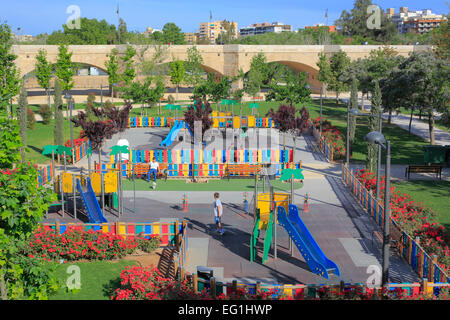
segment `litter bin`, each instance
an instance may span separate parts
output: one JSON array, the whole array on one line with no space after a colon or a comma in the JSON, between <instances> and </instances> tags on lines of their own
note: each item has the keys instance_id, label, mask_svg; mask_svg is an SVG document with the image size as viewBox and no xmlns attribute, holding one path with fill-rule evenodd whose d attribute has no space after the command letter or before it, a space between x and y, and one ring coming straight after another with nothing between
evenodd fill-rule
<instances>
[{"instance_id":1,"label":"litter bin","mask_svg":"<svg viewBox=\"0 0 450 320\"><path fill-rule=\"evenodd\" d=\"M449 164L450 166L450 145L446 145L445 147L446 151L445 156L445 160L448 166Z\"/></svg>"},{"instance_id":2,"label":"litter bin","mask_svg":"<svg viewBox=\"0 0 450 320\"><path fill-rule=\"evenodd\" d=\"M447 151L446 147L438 145L426 145L428 146L423 146L424 152L424 163L433 164L444 164L446 160L446 151Z\"/></svg>"},{"instance_id":3,"label":"litter bin","mask_svg":"<svg viewBox=\"0 0 450 320\"><path fill-rule=\"evenodd\" d=\"M208 282L206 283L204 283L199 281L198 286L198 290L201 291L205 288L209 288L209 282L211 278L212 276L213 278L213 269L207 267L201 266L197 266L197 274L198 278L204 280Z\"/></svg>"}]
</instances>

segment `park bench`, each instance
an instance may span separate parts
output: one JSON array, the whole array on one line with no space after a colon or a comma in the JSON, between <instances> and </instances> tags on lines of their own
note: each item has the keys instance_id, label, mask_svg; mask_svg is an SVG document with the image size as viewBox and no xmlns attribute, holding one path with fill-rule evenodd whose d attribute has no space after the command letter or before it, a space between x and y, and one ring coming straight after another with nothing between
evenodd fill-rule
<instances>
[{"instance_id":1,"label":"park bench","mask_svg":"<svg viewBox=\"0 0 450 320\"><path fill-rule=\"evenodd\" d=\"M260 173L261 169L261 165L245 164L229 164L227 167L226 172L226 176L228 177L228 181L231 177L236 177L238 178L254 176L256 172L257 173Z\"/></svg>"},{"instance_id":2,"label":"park bench","mask_svg":"<svg viewBox=\"0 0 450 320\"><path fill-rule=\"evenodd\" d=\"M440 165L410 165L406 168L405 173L405 177L407 176L408 180L410 177L410 173L436 173L436 179L438 176L440 180L441 178L442 170L442 166Z\"/></svg>"},{"instance_id":3,"label":"park bench","mask_svg":"<svg viewBox=\"0 0 450 320\"><path fill-rule=\"evenodd\" d=\"M134 166L134 173L138 176L145 178L147 177L148 172L150 168L150 164L140 163L139 163ZM157 179L164 178L166 182L167 180L167 171L168 165L166 164L159 164L159 171L157 175Z\"/></svg>"}]
</instances>

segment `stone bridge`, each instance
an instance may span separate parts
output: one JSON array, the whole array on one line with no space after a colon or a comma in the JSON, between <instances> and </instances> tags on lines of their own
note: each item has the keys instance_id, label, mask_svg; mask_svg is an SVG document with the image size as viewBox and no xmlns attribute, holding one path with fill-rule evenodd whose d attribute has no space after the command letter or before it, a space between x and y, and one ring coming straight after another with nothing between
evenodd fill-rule
<instances>
[{"instance_id":1,"label":"stone bridge","mask_svg":"<svg viewBox=\"0 0 450 320\"><path fill-rule=\"evenodd\" d=\"M267 62L278 62L288 66L294 70L307 72L307 80L316 92L321 85L317 78L318 74L317 62L319 58L319 54L323 52L330 55L342 49L353 60L366 57L373 51L384 46L360 45L196 45L198 50L202 56L204 70L208 72L214 72L220 75L236 76L241 68L245 73L249 71L252 57L261 52L266 56ZM71 61L96 67L105 71L105 63L109 58L112 49L116 48L120 54L125 51L127 45L71 45L68 50L73 53ZM40 49L45 49L50 62L55 63L57 58L58 46L54 45L13 45L12 50L18 57L15 64L20 68L22 76L32 73L35 68L35 58ZM153 46L134 46L142 60L150 59L158 52L162 52L161 63L166 63L176 59L187 60L187 50L191 45ZM431 46L389 46L401 55L407 56L412 52L429 50ZM243 85L239 82L238 86Z\"/></svg>"}]
</instances>

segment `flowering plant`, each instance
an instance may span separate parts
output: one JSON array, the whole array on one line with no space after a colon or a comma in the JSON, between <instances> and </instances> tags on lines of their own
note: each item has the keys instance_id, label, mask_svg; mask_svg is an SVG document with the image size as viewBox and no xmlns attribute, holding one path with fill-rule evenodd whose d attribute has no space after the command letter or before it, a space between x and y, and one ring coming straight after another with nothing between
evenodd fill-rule
<instances>
[{"instance_id":1,"label":"flowering plant","mask_svg":"<svg viewBox=\"0 0 450 320\"><path fill-rule=\"evenodd\" d=\"M75 229L70 229L63 234L59 235L53 230L38 228L29 241L29 251L28 253L30 257L41 257L45 260L50 261L63 259L67 261L72 261L84 259L93 260L109 260L122 257L133 252L138 249L143 248L148 248L148 242L150 241L155 243L154 249L159 245L159 237L153 237L149 240L142 237L123 237L119 235L90 230L86 231Z\"/></svg>"},{"instance_id":2,"label":"flowering plant","mask_svg":"<svg viewBox=\"0 0 450 320\"><path fill-rule=\"evenodd\" d=\"M420 245L428 255L437 254L439 264L442 269L447 272L450 270L450 252L448 244L450 240L445 232L445 228L436 221L436 214L431 209L425 208L419 203L413 200L410 195L404 193L400 193L393 185L390 189L390 202L391 218L403 228L412 238L419 237ZM370 191L375 191L377 184L375 174L365 169L356 170L355 177ZM380 196L382 200L384 199L385 183L384 175L380 180Z\"/></svg>"}]
</instances>

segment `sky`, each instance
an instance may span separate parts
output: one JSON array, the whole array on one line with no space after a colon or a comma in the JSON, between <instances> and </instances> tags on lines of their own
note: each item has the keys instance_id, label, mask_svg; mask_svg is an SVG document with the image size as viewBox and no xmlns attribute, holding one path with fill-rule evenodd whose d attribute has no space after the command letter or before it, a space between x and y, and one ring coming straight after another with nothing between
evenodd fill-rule
<instances>
[{"instance_id":1,"label":"sky","mask_svg":"<svg viewBox=\"0 0 450 320\"><path fill-rule=\"evenodd\" d=\"M229 20L238 22L238 28L261 22L281 22L292 25L294 30L319 23L326 23L325 14L328 10L328 22L330 26L338 18L343 10L351 11L354 0L225 0L219 1L193 0L60 0L0 0L0 22L7 22L11 27L14 33L35 35L62 29L62 26L74 12L66 10L74 4L79 7L81 17L104 19L110 23L118 25L117 10L118 4L120 17L125 20L129 31L144 31L149 26L155 29L160 29L168 22L173 22L179 26L183 32L198 32L200 22L208 22L211 11L213 20ZM433 13L448 14L448 0L403 0L371 0L375 4L380 6L384 9L394 7L397 13L400 6L406 6L412 10L431 9Z\"/></svg>"}]
</instances>

